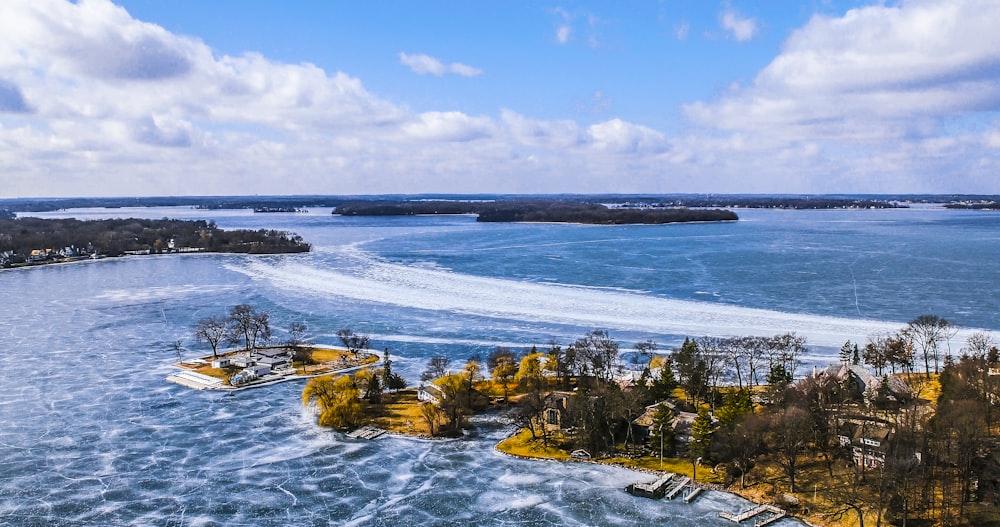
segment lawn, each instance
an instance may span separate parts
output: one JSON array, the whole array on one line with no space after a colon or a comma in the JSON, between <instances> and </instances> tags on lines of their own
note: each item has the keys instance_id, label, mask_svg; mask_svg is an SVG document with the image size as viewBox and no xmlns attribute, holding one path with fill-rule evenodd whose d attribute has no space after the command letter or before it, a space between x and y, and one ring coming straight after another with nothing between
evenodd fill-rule
<instances>
[{"instance_id":1,"label":"lawn","mask_svg":"<svg viewBox=\"0 0 1000 527\"><path fill-rule=\"evenodd\" d=\"M412 435L430 435L430 431L426 420L421 413L421 403L417 398L416 389L408 389L393 393L387 393L383 395L383 402L380 413L371 417L371 424L391 432Z\"/></svg>"}]
</instances>

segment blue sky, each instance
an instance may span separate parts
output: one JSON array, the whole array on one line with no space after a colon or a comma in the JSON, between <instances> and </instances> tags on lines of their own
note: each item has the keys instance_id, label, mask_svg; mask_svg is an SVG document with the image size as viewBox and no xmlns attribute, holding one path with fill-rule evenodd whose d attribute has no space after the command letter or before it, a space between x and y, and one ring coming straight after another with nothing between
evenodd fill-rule
<instances>
[{"instance_id":1,"label":"blue sky","mask_svg":"<svg viewBox=\"0 0 1000 527\"><path fill-rule=\"evenodd\" d=\"M12 0L0 8L0 196L361 193L749 192L753 193L926 192L1000 193L1000 122L995 114L1000 101L1000 3L986 0L916 0L874 3L841 1L481 2L288 2L161 0Z\"/></svg>"}]
</instances>

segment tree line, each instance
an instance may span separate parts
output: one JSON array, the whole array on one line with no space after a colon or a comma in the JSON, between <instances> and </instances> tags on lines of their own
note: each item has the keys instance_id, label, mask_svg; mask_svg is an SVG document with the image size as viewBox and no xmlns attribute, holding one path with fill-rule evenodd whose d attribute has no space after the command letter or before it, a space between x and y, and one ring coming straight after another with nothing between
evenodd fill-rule
<instances>
[{"instance_id":1,"label":"tree line","mask_svg":"<svg viewBox=\"0 0 1000 527\"><path fill-rule=\"evenodd\" d=\"M500 200L461 201L437 200L392 200L360 201L344 204L334 209L334 214L349 216L390 216L428 214L477 214L477 221L486 222L564 222L594 224L656 224L697 221L734 221L739 219L734 212L722 210L692 209L682 207L660 208L610 208L599 203L565 199L504 199Z\"/></svg>"},{"instance_id":2,"label":"tree line","mask_svg":"<svg viewBox=\"0 0 1000 527\"><path fill-rule=\"evenodd\" d=\"M118 256L130 251L148 251L152 253L167 253L185 248L216 252L229 252L259 254L307 252L312 248L300 236L282 231L266 229L254 230L222 230L212 222L201 220L151 219L110 219L100 220L48 219L25 217L17 219L0 219L0 252L11 252L23 259L34 250L74 248L81 254L87 255L97 253L107 256Z\"/></svg>"}]
</instances>

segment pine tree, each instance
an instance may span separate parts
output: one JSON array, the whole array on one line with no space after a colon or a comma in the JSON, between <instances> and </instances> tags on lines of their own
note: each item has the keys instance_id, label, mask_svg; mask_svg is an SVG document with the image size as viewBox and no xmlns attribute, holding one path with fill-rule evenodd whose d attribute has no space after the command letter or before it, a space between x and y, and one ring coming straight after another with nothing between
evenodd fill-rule
<instances>
[{"instance_id":1,"label":"pine tree","mask_svg":"<svg viewBox=\"0 0 1000 527\"><path fill-rule=\"evenodd\" d=\"M698 414L692 424L692 437L689 450L689 455L692 460L700 458L704 461L708 461L711 450L711 443L715 428L707 407L700 407Z\"/></svg>"}]
</instances>

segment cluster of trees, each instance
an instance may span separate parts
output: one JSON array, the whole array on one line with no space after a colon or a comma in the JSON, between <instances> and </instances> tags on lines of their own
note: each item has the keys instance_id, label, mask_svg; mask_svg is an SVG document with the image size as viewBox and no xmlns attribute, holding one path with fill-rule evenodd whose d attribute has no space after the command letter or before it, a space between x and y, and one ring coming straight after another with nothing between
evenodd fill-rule
<instances>
[{"instance_id":1,"label":"cluster of trees","mask_svg":"<svg viewBox=\"0 0 1000 527\"><path fill-rule=\"evenodd\" d=\"M377 369L362 369L351 375L315 377L308 382L303 393L303 404L315 404L319 412L318 424L342 430L355 428L371 415L381 411L385 390L397 391L405 388L406 382L400 375L392 370L392 362L387 348L383 356L382 367Z\"/></svg>"},{"instance_id":2,"label":"cluster of trees","mask_svg":"<svg viewBox=\"0 0 1000 527\"><path fill-rule=\"evenodd\" d=\"M934 374L939 372L942 361L950 356L950 342L957 332L956 326L944 318L934 315L922 315L913 319L904 328L892 333L870 335L864 347L859 349L857 344L847 341L840 351L840 361L867 365L880 375L888 368L894 375L897 371L913 373L918 359L922 359L925 377L930 375L932 362ZM969 344L978 353L987 354L991 345L983 341L985 335L977 332ZM942 345L945 349L942 354Z\"/></svg>"},{"instance_id":3,"label":"cluster of trees","mask_svg":"<svg viewBox=\"0 0 1000 527\"><path fill-rule=\"evenodd\" d=\"M251 351L270 342L272 338L269 313L265 311L260 311L248 304L239 304L231 308L227 316L209 316L198 321L194 331L194 337L199 342L207 343L212 349L213 357L218 357L218 347L223 344L242 345L246 351ZM294 323L289 332L297 346L306 330L305 325L300 323Z\"/></svg>"},{"instance_id":4,"label":"cluster of trees","mask_svg":"<svg viewBox=\"0 0 1000 527\"><path fill-rule=\"evenodd\" d=\"M403 200L368 200L345 203L337 207L332 213L345 216L400 216L434 214L477 214L484 204L476 201L442 200L419 200L415 201Z\"/></svg>"},{"instance_id":5,"label":"cluster of trees","mask_svg":"<svg viewBox=\"0 0 1000 527\"><path fill-rule=\"evenodd\" d=\"M700 221L737 221L738 217L733 211L715 209L663 208L609 208L603 205L594 203L540 202L523 202L509 203L499 202L480 209L477 221L484 222L550 222L596 224L658 224Z\"/></svg>"},{"instance_id":6,"label":"cluster of trees","mask_svg":"<svg viewBox=\"0 0 1000 527\"><path fill-rule=\"evenodd\" d=\"M878 406L872 399L851 397L832 377L811 376L778 390L772 389L764 405L756 407L748 389L729 391L722 407L714 412L715 420L704 420L705 428L693 427L690 455L722 466L743 485L746 476L763 457L779 465L789 482L790 492L797 492L796 479L804 459L824 459L830 478L828 499L836 505L829 513L835 520L854 514L864 526L864 513L874 515L878 524L887 519L899 525L914 519L955 525L969 519L965 505L974 501L1000 504L1000 444L997 440L994 409L1000 384L998 350L989 335L977 332L969 337L958 361L945 354L939 379L941 389L934 412L925 401L901 402L891 406ZM874 466L859 467L851 447L841 444L838 428L851 421L862 427L891 430L880 447L885 459ZM929 382L925 375L911 374L906 377L917 394L926 393ZM841 351L842 361L855 361L866 353L849 343ZM911 323L910 330L922 323L941 329L941 321L920 317ZM850 468L835 479L837 459ZM933 356L931 338L924 332L929 357ZM872 338L866 348L880 346L880 338ZM699 421L708 412L701 407Z\"/></svg>"},{"instance_id":7,"label":"cluster of trees","mask_svg":"<svg viewBox=\"0 0 1000 527\"><path fill-rule=\"evenodd\" d=\"M722 210L689 209L684 207L656 208L611 208L595 202L564 199L506 199L500 200L459 201L441 200L395 200L361 201L342 204L333 213L348 216L388 216L430 214L478 214L478 221L487 222L565 222L595 224L656 224L695 221L734 221L739 218L734 212Z\"/></svg>"},{"instance_id":8,"label":"cluster of trees","mask_svg":"<svg viewBox=\"0 0 1000 527\"><path fill-rule=\"evenodd\" d=\"M307 252L312 248L297 235L275 230L221 230L214 223L202 220L136 219L81 220L73 219L45 219L27 217L16 219L0 219L0 252L9 251L24 257L37 249L74 247L82 254L98 253L107 256L117 256L129 251L146 251L160 253L186 248L198 249L213 252L232 252L257 254Z\"/></svg>"}]
</instances>

